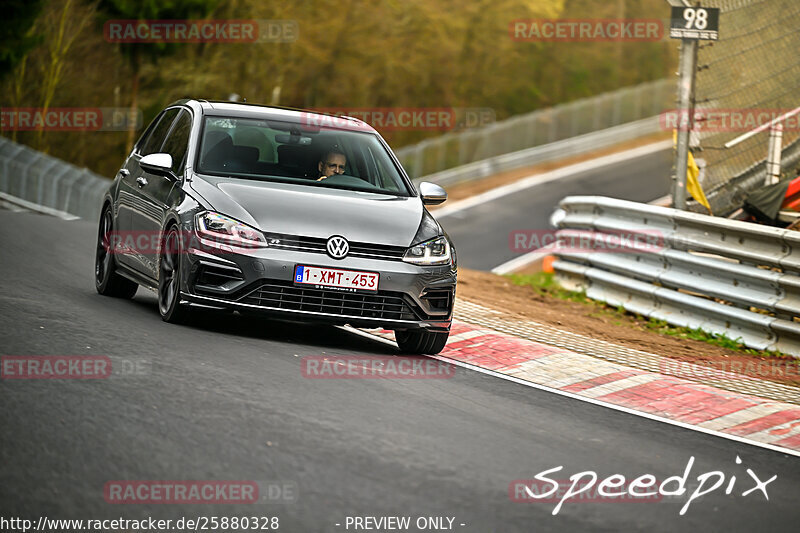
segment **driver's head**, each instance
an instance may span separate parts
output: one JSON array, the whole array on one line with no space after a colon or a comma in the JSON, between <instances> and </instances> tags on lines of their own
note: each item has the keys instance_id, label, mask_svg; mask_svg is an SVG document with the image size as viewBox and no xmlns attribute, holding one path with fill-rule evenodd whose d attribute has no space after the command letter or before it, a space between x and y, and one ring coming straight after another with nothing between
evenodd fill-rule
<instances>
[{"instance_id":1,"label":"driver's head","mask_svg":"<svg viewBox=\"0 0 800 533\"><path fill-rule=\"evenodd\" d=\"M343 153L336 149L333 149L328 151L319 163L318 167L321 177L329 177L335 174L344 174L346 163L346 157Z\"/></svg>"}]
</instances>

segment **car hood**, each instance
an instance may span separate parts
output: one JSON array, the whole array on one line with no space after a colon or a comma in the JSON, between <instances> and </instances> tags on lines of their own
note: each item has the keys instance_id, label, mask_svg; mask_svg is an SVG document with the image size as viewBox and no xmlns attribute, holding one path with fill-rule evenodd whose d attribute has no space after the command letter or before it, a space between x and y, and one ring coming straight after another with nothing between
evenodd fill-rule
<instances>
[{"instance_id":1,"label":"car hood","mask_svg":"<svg viewBox=\"0 0 800 533\"><path fill-rule=\"evenodd\" d=\"M410 246L422 220L423 206L419 197L404 197L363 192L225 177L216 177L195 175L189 186L209 203L211 209L267 232L323 238L340 235L351 241L399 246Z\"/></svg>"}]
</instances>

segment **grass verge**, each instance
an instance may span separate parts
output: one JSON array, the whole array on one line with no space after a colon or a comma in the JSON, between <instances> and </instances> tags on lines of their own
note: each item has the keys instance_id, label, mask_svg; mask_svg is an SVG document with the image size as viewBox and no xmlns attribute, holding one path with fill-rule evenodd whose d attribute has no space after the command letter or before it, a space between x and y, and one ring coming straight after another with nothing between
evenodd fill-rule
<instances>
[{"instance_id":1,"label":"grass verge","mask_svg":"<svg viewBox=\"0 0 800 533\"><path fill-rule=\"evenodd\" d=\"M613 306L590 299L582 292L569 291L560 286L552 273L541 272L533 274L510 274L506 276L515 285L531 287L541 296L547 296L578 303L596 308L595 312L589 315L602 315L614 319L615 325L624 325L623 319L628 320L628 325L660 334L686 339L701 341L724 348L760 357L788 357L781 352L757 350L745 346L740 339L732 339L725 335L718 335L702 330L670 325L667 321L644 317L636 313L629 312L621 306Z\"/></svg>"}]
</instances>

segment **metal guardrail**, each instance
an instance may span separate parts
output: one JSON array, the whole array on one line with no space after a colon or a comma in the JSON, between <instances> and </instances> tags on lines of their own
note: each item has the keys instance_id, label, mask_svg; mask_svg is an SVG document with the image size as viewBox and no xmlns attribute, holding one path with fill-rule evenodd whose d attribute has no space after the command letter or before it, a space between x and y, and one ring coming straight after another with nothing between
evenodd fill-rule
<instances>
[{"instance_id":1,"label":"metal guardrail","mask_svg":"<svg viewBox=\"0 0 800 533\"><path fill-rule=\"evenodd\" d=\"M85 168L80 168L62 160L48 155L0 136L0 191L35 204L72 214L85 219L96 220L99 216L103 194L112 182Z\"/></svg>"},{"instance_id":2,"label":"metal guardrail","mask_svg":"<svg viewBox=\"0 0 800 533\"><path fill-rule=\"evenodd\" d=\"M431 181L431 176L457 167L491 160L499 156L569 139L655 116L674 107L675 79L663 79L633 86L516 116L478 128L449 133L396 149L395 152L409 174L416 180L424 177L425 181Z\"/></svg>"},{"instance_id":3,"label":"metal guardrail","mask_svg":"<svg viewBox=\"0 0 800 533\"><path fill-rule=\"evenodd\" d=\"M635 246L621 238L615 250L556 248L554 267L558 281L566 288L585 291L588 297L675 325L702 330L740 340L748 347L763 350L777 350L800 358L800 233L787 230L645 204L595 196L573 196L563 199L552 221L558 228L559 242L566 242L570 231L583 230L610 243L619 236L639 237L641 243L656 237L660 246Z\"/></svg>"}]
</instances>

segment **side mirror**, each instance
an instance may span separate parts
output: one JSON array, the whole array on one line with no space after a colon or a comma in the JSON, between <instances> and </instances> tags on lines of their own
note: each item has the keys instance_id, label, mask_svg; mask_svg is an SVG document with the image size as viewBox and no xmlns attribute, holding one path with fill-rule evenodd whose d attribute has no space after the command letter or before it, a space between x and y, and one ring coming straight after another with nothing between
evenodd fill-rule
<instances>
[{"instance_id":1,"label":"side mirror","mask_svg":"<svg viewBox=\"0 0 800 533\"><path fill-rule=\"evenodd\" d=\"M440 186L430 182L421 182L418 188L424 205L439 205L447 200L447 192Z\"/></svg>"},{"instance_id":2,"label":"side mirror","mask_svg":"<svg viewBox=\"0 0 800 533\"><path fill-rule=\"evenodd\" d=\"M177 177L171 168L173 163L171 155L167 153L154 153L144 156L139 162L139 164L144 171L156 175L168 177L173 179L177 179Z\"/></svg>"}]
</instances>

